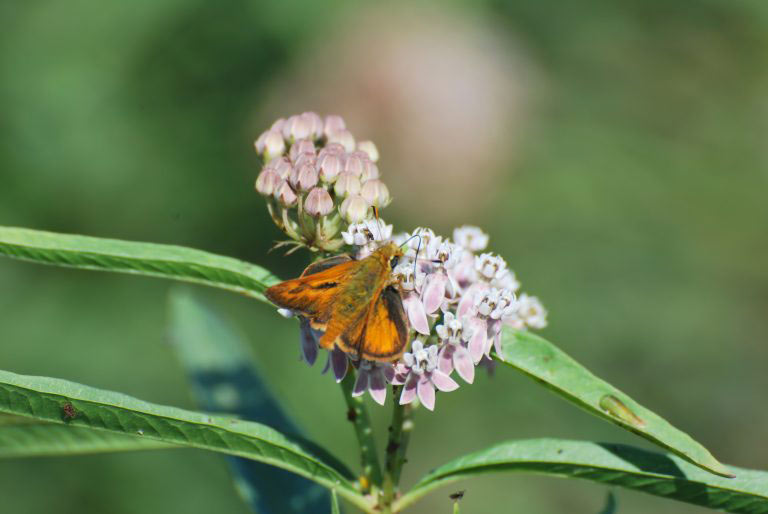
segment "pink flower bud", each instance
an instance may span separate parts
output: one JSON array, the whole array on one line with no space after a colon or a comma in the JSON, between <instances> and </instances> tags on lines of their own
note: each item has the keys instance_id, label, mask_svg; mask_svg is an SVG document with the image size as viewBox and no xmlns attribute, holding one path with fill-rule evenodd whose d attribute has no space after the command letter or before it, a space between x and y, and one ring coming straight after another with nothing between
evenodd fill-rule
<instances>
[{"instance_id":1,"label":"pink flower bud","mask_svg":"<svg viewBox=\"0 0 768 514\"><path fill-rule=\"evenodd\" d=\"M361 177L360 177L362 181L365 181L374 179L378 179L380 175L379 170L376 164L369 160L365 161L365 165Z\"/></svg>"},{"instance_id":2,"label":"pink flower bud","mask_svg":"<svg viewBox=\"0 0 768 514\"><path fill-rule=\"evenodd\" d=\"M311 140L305 139L301 139L294 142L290 149L289 154L291 161L295 162L298 156L304 153L308 153L314 155L316 154L315 146Z\"/></svg>"},{"instance_id":3,"label":"pink flower bud","mask_svg":"<svg viewBox=\"0 0 768 514\"><path fill-rule=\"evenodd\" d=\"M258 153L263 156L264 159L267 163L276 157L282 156L285 151L285 142L281 134L275 131L269 130L261 135L255 142L255 147Z\"/></svg>"},{"instance_id":4,"label":"pink flower bud","mask_svg":"<svg viewBox=\"0 0 768 514\"><path fill-rule=\"evenodd\" d=\"M268 130L259 135L259 136L254 143L254 147L256 151L259 155L263 154L265 147L265 141L270 131Z\"/></svg>"},{"instance_id":5,"label":"pink flower bud","mask_svg":"<svg viewBox=\"0 0 768 514\"><path fill-rule=\"evenodd\" d=\"M265 165L264 169L270 169L274 171L278 174L281 179L288 179L292 170L292 166L290 162L287 158L283 156L272 160L266 165Z\"/></svg>"},{"instance_id":6,"label":"pink flower bud","mask_svg":"<svg viewBox=\"0 0 768 514\"><path fill-rule=\"evenodd\" d=\"M285 139L289 141L295 141L301 139L305 139L310 137L312 127L309 120L299 115L295 115L288 118L283 125L282 130L282 134Z\"/></svg>"},{"instance_id":7,"label":"pink flower bud","mask_svg":"<svg viewBox=\"0 0 768 514\"><path fill-rule=\"evenodd\" d=\"M313 164L309 163L305 163L300 166L295 168L294 169L289 180L294 189L303 192L309 191L311 189L318 183L318 173Z\"/></svg>"},{"instance_id":8,"label":"pink flower bud","mask_svg":"<svg viewBox=\"0 0 768 514\"><path fill-rule=\"evenodd\" d=\"M326 153L317 158L317 167L320 175L320 179L328 183L333 183L336 179L340 172L342 167L342 162L339 155Z\"/></svg>"},{"instance_id":9,"label":"pink flower bud","mask_svg":"<svg viewBox=\"0 0 768 514\"><path fill-rule=\"evenodd\" d=\"M298 168L305 164L310 164L314 166L316 163L316 157L314 153L304 152L306 153L299 154L293 162L294 164L294 168Z\"/></svg>"},{"instance_id":10,"label":"pink flower bud","mask_svg":"<svg viewBox=\"0 0 768 514\"><path fill-rule=\"evenodd\" d=\"M320 139L323 135L324 128L324 124L322 118L318 114L314 112L309 111L301 114L302 119L306 122L309 127L310 131L310 138L314 140Z\"/></svg>"},{"instance_id":11,"label":"pink flower bud","mask_svg":"<svg viewBox=\"0 0 768 514\"><path fill-rule=\"evenodd\" d=\"M359 178L362 175L364 167L364 160L360 156L355 153L352 153L348 155L344 165L344 171L352 173Z\"/></svg>"},{"instance_id":12,"label":"pink flower bud","mask_svg":"<svg viewBox=\"0 0 768 514\"><path fill-rule=\"evenodd\" d=\"M377 162L379 158L379 153L377 148L372 141L359 141L356 146L357 150L365 153L372 162Z\"/></svg>"},{"instance_id":13,"label":"pink flower bud","mask_svg":"<svg viewBox=\"0 0 768 514\"><path fill-rule=\"evenodd\" d=\"M381 180L375 179L371 179L362 184L360 195L370 204L377 207L385 207L390 201L390 194L387 187Z\"/></svg>"},{"instance_id":14,"label":"pink flower bud","mask_svg":"<svg viewBox=\"0 0 768 514\"><path fill-rule=\"evenodd\" d=\"M344 147L345 151L350 152L354 151L355 147L355 141L353 135L347 130L339 130L329 133L325 133L329 143L339 143Z\"/></svg>"},{"instance_id":15,"label":"pink flower bud","mask_svg":"<svg viewBox=\"0 0 768 514\"><path fill-rule=\"evenodd\" d=\"M282 180L280 176L273 169L265 168L259 175L255 184L255 188L261 195L269 196L273 194L276 189L280 184Z\"/></svg>"},{"instance_id":16,"label":"pink flower bud","mask_svg":"<svg viewBox=\"0 0 768 514\"><path fill-rule=\"evenodd\" d=\"M277 132L282 133L282 129L285 122L285 118L280 117L282 118L279 118L274 122L270 128L270 130L276 131Z\"/></svg>"},{"instance_id":17,"label":"pink flower bud","mask_svg":"<svg viewBox=\"0 0 768 514\"><path fill-rule=\"evenodd\" d=\"M338 176L334 185L334 191L337 197L343 198L351 195L355 195L359 194L361 186L359 179L353 174L349 172L341 172Z\"/></svg>"},{"instance_id":18,"label":"pink flower bud","mask_svg":"<svg viewBox=\"0 0 768 514\"><path fill-rule=\"evenodd\" d=\"M314 187L309 193L306 198L304 205L304 210L309 214L314 217L326 216L333 210L334 204L330 194L324 188L318 187Z\"/></svg>"},{"instance_id":19,"label":"pink flower bud","mask_svg":"<svg viewBox=\"0 0 768 514\"><path fill-rule=\"evenodd\" d=\"M336 115L329 115L325 117L324 128L324 134L328 139L331 133L346 129L346 125L344 121L340 116Z\"/></svg>"},{"instance_id":20,"label":"pink flower bud","mask_svg":"<svg viewBox=\"0 0 768 514\"><path fill-rule=\"evenodd\" d=\"M361 222L369 216L370 206L365 199L358 195L352 195L345 199L339 208L339 210L343 218L350 224Z\"/></svg>"},{"instance_id":21,"label":"pink flower bud","mask_svg":"<svg viewBox=\"0 0 768 514\"><path fill-rule=\"evenodd\" d=\"M319 156L325 153L329 154L342 155L346 153L344 146L338 143L327 143L323 149L322 149L318 155Z\"/></svg>"},{"instance_id":22,"label":"pink flower bud","mask_svg":"<svg viewBox=\"0 0 768 514\"><path fill-rule=\"evenodd\" d=\"M284 180L279 184L275 190L273 195L283 207L289 208L295 206L297 202L297 195L293 190L288 182Z\"/></svg>"}]
</instances>

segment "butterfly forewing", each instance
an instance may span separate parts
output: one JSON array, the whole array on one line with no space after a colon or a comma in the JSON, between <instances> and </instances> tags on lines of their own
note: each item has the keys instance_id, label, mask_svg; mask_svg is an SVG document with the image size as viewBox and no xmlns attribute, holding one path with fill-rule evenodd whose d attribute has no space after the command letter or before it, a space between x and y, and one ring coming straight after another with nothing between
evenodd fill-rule
<instances>
[{"instance_id":1,"label":"butterfly forewing","mask_svg":"<svg viewBox=\"0 0 768 514\"><path fill-rule=\"evenodd\" d=\"M347 281L347 277L354 268L355 261L347 259L340 263L323 268L323 261L311 265L300 278L289 280L268 288L265 293L268 299L277 305L300 313L312 321L313 328L322 330L331 317L336 299L343 286ZM319 267L322 271L316 271Z\"/></svg>"}]
</instances>

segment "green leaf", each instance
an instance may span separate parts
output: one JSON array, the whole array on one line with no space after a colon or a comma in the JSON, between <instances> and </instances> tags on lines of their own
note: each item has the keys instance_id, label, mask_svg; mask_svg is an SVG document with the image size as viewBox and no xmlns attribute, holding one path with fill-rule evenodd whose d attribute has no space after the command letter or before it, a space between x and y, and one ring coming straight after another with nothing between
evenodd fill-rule
<instances>
[{"instance_id":1,"label":"green leaf","mask_svg":"<svg viewBox=\"0 0 768 514\"><path fill-rule=\"evenodd\" d=\"M538 336L526 331L517 331L504 327L502 339L501 354L493 356L501 362L519 370L573 403L598 416L614 423L677 454L702 468L722 476L731 477L732 473L712 456L708 450L685 433L677 429L664 419L644 407L619 390L594 375L551 343Z\"/></svg>"},{"instance_id":2,"label":"green leaf","mask_svg":"<svg viewBox=\"0 0 768 514\"><path fill-rule=\"evenodd\" d=\"M0 370L0 412L34 418L39 420L136 436L167 443L209 450L251 459L285 469L314 481L328 488L335 488L340 495L364 510L370 509L367 500L357 492L345 473L319 458L304 445L264 425L222 416L212 416L171 407L152 404L122 394L101 390L54 378L24 376Z\"/></svg>"},{"instance_id":3,"label":"green leaf","mask_svg":"<svg viewBox=\"0 0 768 514\"><path fill-rule=\"evenodd\" d=\"M8 421L0 425L0 458L14 458L48 456L64 456L96 453L163 449L176 447L159 441L120 434L58 424L43 423L27 418L21 418L21 422L12 424Z\"/></svg>"},{"instance_id":4,"label":"green leaf","mask_svg":"<svg viewBox=\"0 0 768 514\"><path fill-rule=\"evenodd\" d=\"M641 491L663 497L736 513L755 514L768 514L768 472L735 468L738 477L730 479L713 475L675 455L656 453L624 445L550 439L535 439L506 442L454 460L432 471L396 503L395 508L401 509L411 504L430 491L453 482L482 474L514 471L585 479Z\"/></svg>"},{"instance_id":5,"label":"green leaf","mask_svg":"<svg viewBox=\"0 0 768 514\"><path fill-rule=\"evenodd\" d=\"M300 434L298 427L283 410L278 401L261 379L245 336L227 319L200 301L186 288L173 288L170 297L170 339L188 375L198 407L206 411L232 414L240 418L261 422L286 434ZM259 462L238 457L228 457L238 491L255 513L266 514L271 512L288 513L323 512L331 499L328 491L300 476Z\"/></svg>"},{"instance_id":6,"label":"green leaf","mask_svg":"<svg viewBox=\"0 0 768 514\"><path fill-rule=\"evenodd\" d=\"M263 268L235 259L192 249L177 246L106 239L75 235L69 235L12 227L0 227L0 254L28 261L78 268L119 272L158 277L203 284L238 292L265 301L262 294L265 289L279 280Z\"/></svg>"}]
</instances>

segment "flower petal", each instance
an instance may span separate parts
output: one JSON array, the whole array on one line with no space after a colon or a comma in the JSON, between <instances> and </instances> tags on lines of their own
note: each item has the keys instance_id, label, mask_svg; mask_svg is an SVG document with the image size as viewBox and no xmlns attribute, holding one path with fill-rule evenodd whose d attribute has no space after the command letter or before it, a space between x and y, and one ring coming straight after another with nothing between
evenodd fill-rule
<instances>
[{"instance_id":1,"label":"flower petal","mask_svg":"<svg viewBox=\"0 0 768 514\"><path fill-rule=\"evenodd\" d=\"M402 300L407 313L411 328L412 328L417 332L424 335L429 335L430 331L426 313L423 305L419 297L415 294L409 294Z\"/></svg>"},{"instance_id":2,"label":"flower petal","mask_svg":"<svg viewBox=\"0 0 768 514\"><path fill-rule=\"evenodd\" d=\"M389 383L393 382L395 378L395 371L394 367L390 365L385 365L382 369L384 380Z\"/></svg>"},{"instance_id":3,"label":"flower petal","mask_svg":"<svg viewBox=\"0 0 768 514\"><path fill-rule=\"evenodd\" d=\"M334 376L337 383L341 381L346 374L348 365L348 359L345 353L337 347L334 347L330 354L331 367L332 367Z\"/></svg>"},{"instance_id":4,"label":"flower petal","mask_svg":"<svg viewBox=\"0 0 768 514\"><path fill-rule=\"evenodd\" d=\"M375 369L370 373L369 386L369 392L372 398L380 405L384 405L386 398L387 388L384 376L383 370L379 369Z\"/></svg>"},{"instance_id":5,"label":"flower petal","mask_svg":"<svg viewBox=\"0 0 768 514\"><path fill-rule=\"evenodd\" d=\"M445 344L441 350L438 356L438 369L443 372L447 374L452 373L454 366L453 362L455 350L455 345L451 344Z\"/></svg>"},{"instance_id":6,"label":"flower petal","mask_svg":"<svg viewBox=\"0 0 768 514\"><path fill-rule=\"evenodd\" d=\"M302 317L300 321L301 346L303 359L311 366L314 364L318 355L318 344L314 334L307 318Z\"/></svg>"},{"instance_id":7,"label":"flower petal","mask_svg":"<svg viewBox=\"0 0 768 514\"><path fill-rule=\"evenodd\" d=\"M437 272L429 275L426 279L426 283L422 293L422 300L426 314L433 314L441 305L445 296L447 281L447 276L442 272Z\"/></svg>"},{"instance_id":8,"label":"flower petal","mask_svg":"<svg viewBox=\"0 0 768 514\"><path fill-rule=\"evenodd\" d=\"M456 390L460 386L455 381L446 374L436 368L430 375L431 381L438 389L444 392L448 392Z\"/></svg>"},{"instance_id":9,"label":"flower petal","mask_svg":"<svg viewBox=\"0 0 768 514\"><path fill-rule=\"evenodd\" d=\"M484 283L477 283L470 286L462 295L457 310L457 317L460 318L473 312L476 295L489 288L488 284Z\"/></svg>"},{"instance_id":10,"label":"flower petal","mask_svg":"<svg viewBox=\"0 0 768 514\"><path fill-rule=\"evenodd\" d=\"M354 387L352 392L352 396L355 397L362 395L368 388L369 378L369 372L361 367L358 371L358 373Z\"/></svg>"},{"instance_id":11,"label":"flower petal","mask_svg":"<svg viewBox=\"0 0 768 514\"><path fill-rule=\"evenodd\" d=\"M411 403L416 397L416 393L418 378L411 374L406 380L405 385L402 392L399 403L403 405Z\"/></svg>"},{"instance_id":12,"label":"flower petal","mask_svg":"<svg viewBox=\"0 0 768 514\"><path fill-rule=\"evenodd\" d=\"M428 379L424 378L418 381L417 388L417 392L419 399L424 406L431 411L435 410L434 409L435 399L435 393L433 385Z\"/></svg>"},{"instance_id":13,"label":"flower petal","mask_svg":"<svg viewBox=\"0 0 768 514\"><path fill-rule=\"evenodd\" d=\"M468 348L470 355L475 363L479 362L485 353L487 336L487 332L484 320L476 318L471 318L468 322L472 331L472 335L469 341Z\"/></svg>"},{"instance_id":14,"label":"flower petal","mask_svg":"<svg viewBox=\"0 0 768 514\"><path fill-rule=\"evenodd\" d=\"M468 383L473 383L475 371L474 368L474 362L468 350L462 346L458 346L453 355L453 360L452 362L455 367L458 374L462 379Z\"/></svg>"},{"instance_id":15,"label":"flower petal","mask_svg":"<svg viewBox=\"0 0 768 514\"><path fill-rule=\"evenodd\" d=\"M494 347L496 352L498 356L502 355L501 350L501 332L499 332L494 338Z\"/></svg>"}]
</instances>

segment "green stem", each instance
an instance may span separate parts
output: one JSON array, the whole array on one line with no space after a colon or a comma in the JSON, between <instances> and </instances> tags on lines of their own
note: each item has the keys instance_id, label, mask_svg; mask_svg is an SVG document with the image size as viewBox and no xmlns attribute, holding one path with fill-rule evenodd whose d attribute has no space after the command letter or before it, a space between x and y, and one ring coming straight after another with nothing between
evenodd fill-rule
<instances>
[{"instance_id":1,"label":"green stem","mask_svg":"<svg viewBox=\"0 0 768 514\"><path fill-rule=\"evenodd\" d=\"M389 430L389 436L386 449L385 472L381 502L382 510L386 512L391 511L392 504L398 492L402 468L406 461L405 457L410 436L413 426L413 406L409 405L400 405L399 396L400 387L393 386L392 395L394 404L392 420Z\"/></svg>"},{"instance_id":2,"label":"green stem","mask_svg":"<svg viewBox=\"0 0 768 514\"><path fill-rule=\"evenodd\" d=\"M341 383L342 392L348 408L348 419L352 424L359 444L361 457L362 473L360 479L362 492L373 492L381 486L382 479L380 466L376 450L370 418L364 404L363 396L353 397L352 393L355 382L355 371L350 368Z\"/></svg>"}]
</instances>

